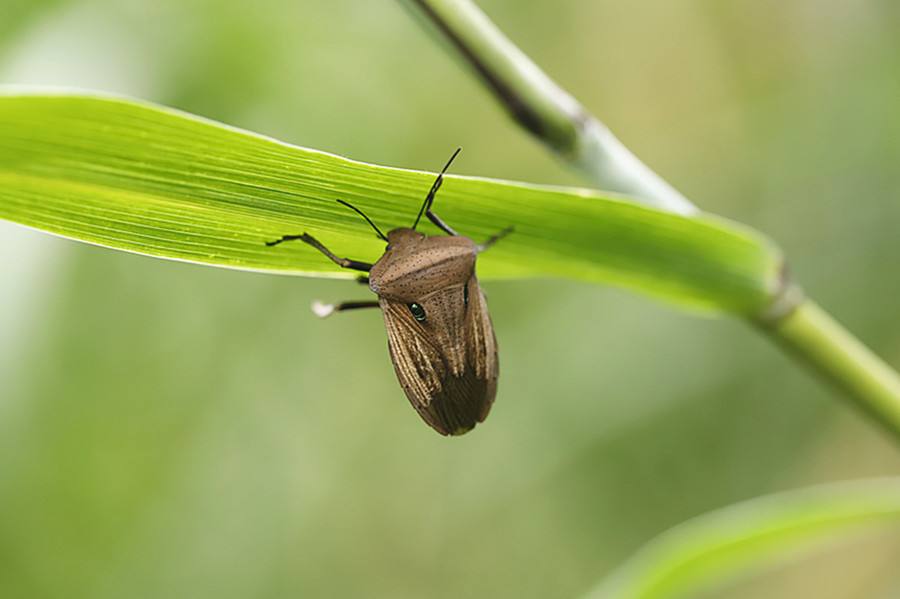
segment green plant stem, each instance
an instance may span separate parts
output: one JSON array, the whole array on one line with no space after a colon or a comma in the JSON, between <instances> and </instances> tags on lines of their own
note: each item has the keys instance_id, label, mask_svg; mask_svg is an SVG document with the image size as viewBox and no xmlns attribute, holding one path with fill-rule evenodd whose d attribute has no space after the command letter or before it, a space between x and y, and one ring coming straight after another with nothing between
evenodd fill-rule
<instances>
[{"instance_id":1,"label":"green plant stem","mask_svg":"<svg viewBox=\"0 0 900 599\"><path fill-rule=\"evenodd\" d=\"M488 17L470 0L403 0L438 30L474 71L516 122L553 150L562 159L600 187L609 191L620 192L654 207L681 214L692 214L698 210L694 205L639 160L599 121L569 94L553 81L494 25Z\"/></svg>"},{"instance_id":2,"label":"green plant stem","mask_svg":"<svg viewBox=\"0 0 900 599\"><path fill-rule=\"evenodd\" d=\"M635 157L610 131L553 81L503 34L471 0L403 0L439 30L514 119L518 123L601 188L624 193L658 208L687 215L697 212L696 207ZM780 286L772 289L769 308L751 320L802 361L810 365L824 378L842 389L861 407L900 439L900 380L897 373L810 300L804 298L798 287L785 277Z\"/></svg>"},{"instance_id":3,"label":"green plant stem","mask_svg":"<svg viewBox=\"0 0 900 599\"><path fill-rule=\"evenodd\" d=\"M771 325L762 325L762 329L770 334L778 343L802 362L810 366L821 376L845 391L866 412L900 439L900 375L878 357L813 301L805 300L789 314Z\"/></svg>"}]
</instances>

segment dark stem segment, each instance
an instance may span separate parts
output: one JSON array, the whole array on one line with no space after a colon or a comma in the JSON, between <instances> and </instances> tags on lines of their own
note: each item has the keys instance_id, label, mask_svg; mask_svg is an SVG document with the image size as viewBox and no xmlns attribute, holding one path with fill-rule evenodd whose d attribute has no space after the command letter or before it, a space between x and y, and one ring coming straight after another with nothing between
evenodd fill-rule
<instances>
[{"instance_id":1,"label":"dark stem segment","mask_svg":"<svg viewBox=\"0 0 900 599\"><path fill-rule=\"evenodd\" d=\"M477 33L470 29L466 29L447 18L447 13L454 8L429 0L407 0L414 6L436 27L474 70L485 84L495 95L516 122L561 153L566 154L573 152L577 136L576 130L587 117L577 102L548 102L546 98L529 97L528 91L524 93L520 79L522 75L512 75L499 66L495 57L491 57L479 44ZM544 103L553 104L549 108ZM465 8L456 7L459 11Z\"/></svg>"},{"instance_id":2,"label":"dark stem segment","mask_svg":"<svg viewBox=\"0 0 900 599\"><path fill-rule=\"evenodd\" d=\"M317 249L336 264L344 268L365 272L369 272L373 265L369 263L339 257L334 254L312 236L306 233L298 235L285 235L276 240L266 242L266 246L270 247L288 241L300 240Z\"/></svg>"},{"instance_id":3,"label":"dark stem segment","mask_svg":"<svg viewBox=\"0 0 900 599\"><path fill-rule=\"evenodd\" d=\"M680 214L694 214L698 209L638 159L601 123L576 100L549 77L499 30L472 0L403 0L403 4L411 8L411 13L435 29L454 52L466 62L516 122L557 153L560 157L602 189L619 192L652 206Z\"/></svg>"}]
</instances>

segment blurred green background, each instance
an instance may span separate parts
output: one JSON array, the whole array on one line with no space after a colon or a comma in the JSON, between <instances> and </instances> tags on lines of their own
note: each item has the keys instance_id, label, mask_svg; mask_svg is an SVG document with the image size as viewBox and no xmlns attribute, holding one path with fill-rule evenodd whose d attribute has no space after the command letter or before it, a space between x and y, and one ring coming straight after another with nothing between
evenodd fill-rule
<instances>
[{"instance_id":1,"label":"blurred green background","mask_svg":"<svg viewBox=\"0 0 900 599\"><path fill-rule=\"evenodd\" d=\"M750 497L825 481L900 473L897 447L831 392L742 323L699 318L622 291L553 280L486 284L502 354L498 401L488 421L464 438L442 439L418 420L394 378L378 313L351 313L320 322L307 309L311 301L366 298L369 292L350 283L248 274L161 261L80 245L0 222L0 597L572 597L584 592L655 534L694 515ZM779 240L808 291L892 364L900 366L900 5L890 0L597 1L535 2L483 0L480 5L544 68L612 128L639 156L704 208L754 225ZM64 85L107 90L149 99L304 145L371 162L435 170L458 144L465 149L453 170L459 173L565 184L582 183L503 117L491 99L395 1L5 0L0 5L0 82ZM886 532L727 586L714 597L895 597L900 595L900 535Z\"/></svg>"}]
</instances>

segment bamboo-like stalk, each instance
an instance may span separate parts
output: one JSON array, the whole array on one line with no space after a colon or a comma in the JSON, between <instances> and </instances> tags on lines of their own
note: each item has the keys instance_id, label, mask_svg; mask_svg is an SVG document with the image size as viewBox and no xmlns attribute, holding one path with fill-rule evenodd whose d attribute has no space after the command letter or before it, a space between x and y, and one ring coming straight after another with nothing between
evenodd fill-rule
<instances>
[{"instance_id":1,"label":"bamboo-like stalk","mask_svg":"<svg viewBox=\"0 0 900 599\"><path fill-rule=\"evenodd\" d=\"M823 377L842 389L851 397L856 399L859 406L896 434L900 429L900 376L827 313L811 300L805 300L789 314L770 325L763 325L763 330L767 332L788 351L810 366Z\"/></svg>"},{"instance_id":2,"label":"bamboo-like stalk","mask_svg":"<svg viewBox=\"0 0 900 599\"><path fill-rule=\"evenodd\" d=\"M641 162L599 121L553 81L503 34L471 0L403 0L436 28L475 72L513 119L599 187L623 193L658 208L689 216L699 209ZM786 277L781 288L773 291L769 309L749 318L758 328L843 391L860 407L900 440L900 376L799 290L797 285Z\"/></svg>"},{"instance_id":3,"label":"bamboo-like stalk","mask_svg":"<svg viewBox=\"0 0 900 599\"><path fill-rule=\"evenodd\" d=\"M475 4L468 0L404 0L405 4L415 7L415 14L423 16L438 29L473 69L516 122L557 153L559 157L603 189L622 193L652 206L681 214L690 214L698 211L694 205L634 156L607 128L553 81L499 30Z\"/></svg>"}]
</instances>

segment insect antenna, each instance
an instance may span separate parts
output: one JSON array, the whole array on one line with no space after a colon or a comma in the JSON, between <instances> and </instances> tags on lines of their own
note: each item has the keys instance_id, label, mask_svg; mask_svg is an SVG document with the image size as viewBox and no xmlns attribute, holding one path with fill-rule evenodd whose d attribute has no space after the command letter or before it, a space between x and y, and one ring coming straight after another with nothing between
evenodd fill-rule
<instances>
[{"instance_id":1,"label":"insect antenna","mask_svg":"<svg viewBox=\"0 0 900 599\"><path fill-rule=\"evenodd\" d=\"M376 232L379 238L387 242L388 240L386 236L382 232L369 217L365 215L362 211L345 201L340 199L335 200L341 204L351 209L357 213L365 219L372 227Z\"/></svg>"},{"instance_id":2,"label":"insect antenna","mask_svg":"<svg viewBox=\"0 0 900 599\"><path fill-rule=\"evenodd\" d=\"M436 194L441 185L443 180L443 176L461 150L462 149L458 147L438 175L423 203L421 208L411 229L415 230L423 214L429 210Z\"/></svg>"}]
</instances>

